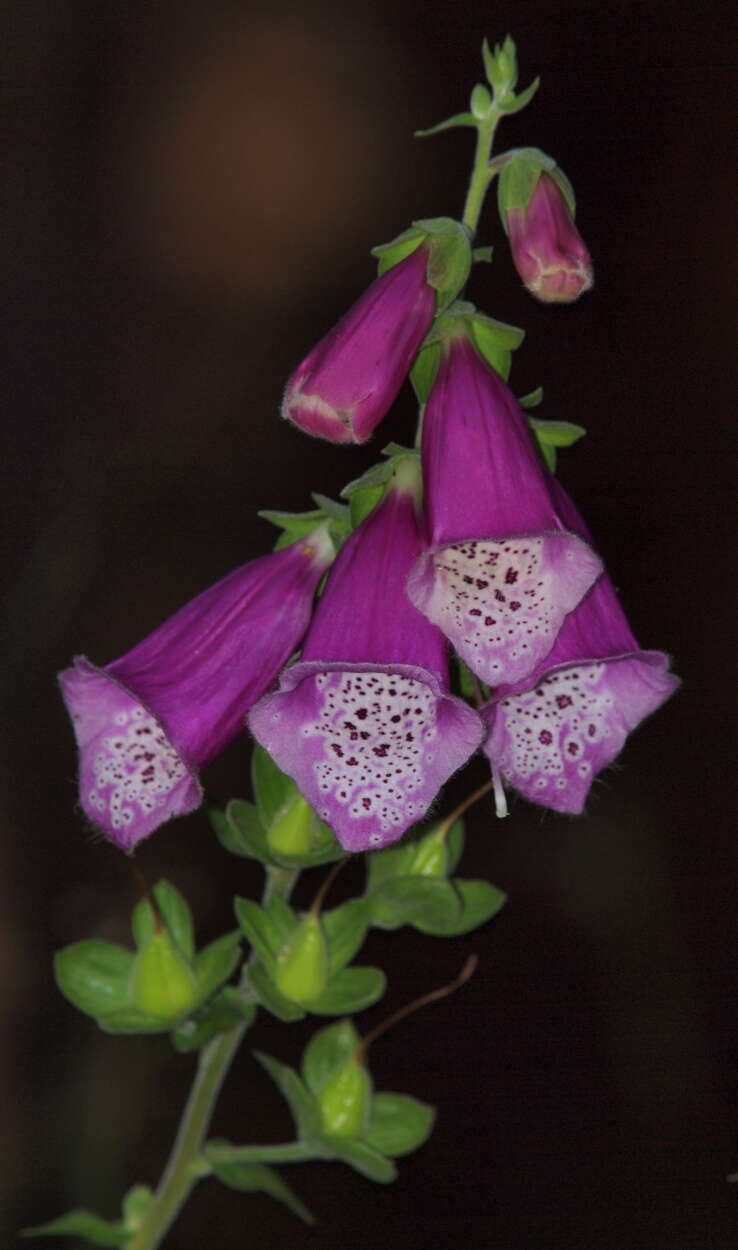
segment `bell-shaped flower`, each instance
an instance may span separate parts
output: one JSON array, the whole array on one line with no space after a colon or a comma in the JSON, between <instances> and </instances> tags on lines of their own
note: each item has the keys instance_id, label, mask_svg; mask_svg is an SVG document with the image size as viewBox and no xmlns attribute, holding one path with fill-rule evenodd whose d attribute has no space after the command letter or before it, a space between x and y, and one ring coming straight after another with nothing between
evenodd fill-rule
<instances>
[{"instance_id":1,"label":"bell-shaped flower","mask_svg":"<svg viewBox=\"0 0 738 1250\"><path fill-rule=\"evenodd\" d=\"M418 506L419 468L415 457L400 458L383 500L352 535L341 550L308 632L299 662L283 671L279 692L266 695L250 712L248 725L282 770L293 777L302 792L349 852L377 848L393 842L425 813L442 784L479 746L483 729L478 713L449 694L446 641L441 632L418 613L404 594L408 572L423 548Z\"/></svg>"},{"instance_id":2,"label":"bell-shaped flower","mask_svg":"<svg viewBox=\"0 0 738 1250\"><path fill-rule=\"evenodd\" d=\"M309 622L315 588L335 555L326 525L320 525L304 540L242 566L194 599L121 658L100 669L83 656L59 676L60 688L73 724L79 750L80 801L86 815L126 852L167 820L195 809L203 799L197 771L223 750L242 728L247 710L262 695L301 640Z\"/></svg>"},{"instance_id":3,"label":"bell-shaped flower","mask_svg":"<svg viewBox=\"0 0 738 1250\"><path fill-rule=\"evenodd\" d=\"M465 332L445 338L438 373L425 410L422 445L428 548L413 570L407 588L412 602L432 621L441 628L470 669L489 686L513 683L532 671L551 649L562 623L601 572L601 563L587 542L570 531L554 507L547 478L522 411L502 378L481 359Z\"/></svg>"},{"instance_id":4,"label":"bell-shaped flower","mask_svg":"<svg viewBox=\"0 0 738 1250\"><path fill-rule=\"evenodd\" d=\"M555 175L541 171L526 203L507 207L503 214L503 223L507 232L514 265L528 291L541 301L567 303L575 300L593 285L593 271L589 253L574 223L573 214L573 195L565 195L557 177L563 178L559 170ZM563 186L570 193L569 183L563 182Z\"/></svg>"},{"instance_id":5,"label":"bell-shaped flower","mask_svg":"<svg viewBox=\"0 0 738 1250\"><path fill-rule=\"evenodd\" d=\"M489 728L484 750L506 783L532 801L555 810L575 814L582 811L594 779L620 752L629 733L668 698L680 683L668 670L669 658L662 652L639 649L609 577L604 573L571 615L567 617L548 656L526 680L495 691L493 700L483 711ZM562 517L572 529L588 538L586 526L563 489L555 481L552 488Z\"/></svg>"},{"instance_id":6,"label":"bell-shaped flower","mask_svg":"<svg viewBox=\"0 0 738 1250\"><path fill-rule=\"evenodd\" d=\"M364 443L387 412L396 397L436 312L436 292L426 277L431 248L423 243L411 254L378 277L341 320L309 354L288 381L281 412L307 432L340 443Z\"/></svg>"}]
</instances>

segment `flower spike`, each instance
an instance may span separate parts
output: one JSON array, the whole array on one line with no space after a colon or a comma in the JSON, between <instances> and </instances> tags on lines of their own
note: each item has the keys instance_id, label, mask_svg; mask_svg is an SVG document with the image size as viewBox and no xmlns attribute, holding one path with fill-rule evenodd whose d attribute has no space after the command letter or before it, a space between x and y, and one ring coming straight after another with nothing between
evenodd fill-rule
<instances>
[{"instance_id":1,"label":"flower spike","mask_svg":"<svg viewBox=\"0 0 738 1250\"><path fill-rule=\"evenodd\" d=\"M100 669L83 656L59 676L60 688L73 724L79 750L80 802L86 814L119 848L128 851L167 820L195 809L203 799L197 771L223 750L241 729L248 708L261 696L300 641L308 625L315 588L335 555L326 525L320 525L306 539L242 566L193 600L120 659Z\"/></svg>"},{"instance_id":2,"label":"flower spike","mask_svg":"<svg viewBox=\"0 0 738 1250\"><path fill-rule=\"evenodd\" d=\"M279 692L265 696L250 712L249 727L283 771L291 775L320 816L331 825L345 850L358 851L386 846L422 817L442 784L479 747L482 727L478 714L449 693L445 638L409 603L404 590L407 574L423 548L418 510L419 470L415 456L401 458L383 499L342 548L306 638L300 661L283 672Z\"/></svg>"},{"instance_id":3,"label":"flower spike","mask_svg":"<svg viewBox=\"0 0 738 1250\"><path fill-rule=\"evenodd\" d=\"M547 479L525 419L511 392L496 372L487 366L463 330L445 339L440 367L425 410L422 445L428 548L412 570L407 589L412 602L444 632L470 669L489 686L513 683L532 671L551 649L565 616L575 607L601 571L601 563L587 542L569 530L554 507Z\"/></svg>"},{"instance_id":4,"label":"flower spike","mask_svg":"<svg viewBox=\"0 0 738 1250\"><path fill-rule=\"evenodd\" d=\"M671 696L680 683L668 670L669 658L662 652L639 649L609 577L604 573L571 615L565 621L550 653L523 682L497 690L491 703L483 711L489 730L484 750L507 783L531 801L561 812L580 814L595 776L613 761L622 748L629 733ZM563 488L552 480L552 489L560 513L572 530L589 539L586 526Z\"/></svg>"}]
</instances>

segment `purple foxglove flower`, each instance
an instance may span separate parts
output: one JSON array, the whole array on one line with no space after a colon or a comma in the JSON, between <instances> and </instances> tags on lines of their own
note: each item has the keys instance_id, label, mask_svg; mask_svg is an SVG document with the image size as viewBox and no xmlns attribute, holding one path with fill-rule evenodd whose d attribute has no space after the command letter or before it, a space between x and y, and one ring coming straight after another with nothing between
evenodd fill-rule
<instances>
[{"instance_id":1,"label":"purple foxglove flower","mask_svg":"<svg viewBox=\"0 0 738 1250\"><path fill-rule=\"evenodd\" d=\"M377 279L339 322L309 354L288 381L281 412L307 432L340 443L365 443L391 406L435 315L436 293L427 280L428 247L424 244Z\"/></svg>"},{"instance_id":2,"label":"purple foxglove flower","mask_svg":"<svg viewBox=\"0 0 738 1250\"><path fill-rule=\"evenodd\" d=\"M552 647L562 623L601 572L601 563L587 542L570 532L556 511L544 471L526 421L508 386L479 356L469 339L462 334L445 341L439 370L425 410L422 445L428 548L412 571L407 590L412 602L441 628L470 669L490 687L519 680L534 669Z\"/></svg>"},{"instance_id":3,"label":"purple foxglove flower","mask_svg":"<svg viewBox=\"0 0 738 1250\"><path fill-rule=\"evenodd\" d=\"M123 657L100 669L81 656L59 676L61 691L72 720L79 750L80 803L88 817L117 845L127 852L169 818L194 810L203 799L197 771L224 749L243 725L247 710L263 693L301 640L309 621L315 588L334 555L326 526L320 526L303 541L245 564L190 602Z\"/></svg>"},{"instance_id":4,"label":"purple foxglove flower","mask_svg":"<svg viewBox=\"0 0 738 1250\"><path fill-rule=\"evenodd\" d=\"M589 253L577 229L559 186L550 174L543 171L526 206L509 209L506 214L506 225L513 262L528 291L543 302L571 302L593 286L593 272Z\"/></svg>"},{"instance_id":5,"label":"purple foxglove flower","mask_svg":"<svg viewBox=\"0 0 738 1250\"><path fill-rule=\"evenodd\" d=\"M567 617L548 656L525 681L495 691L495 697L483 711L489 728L484 750L505 781L531 801L566 813L581 813L594 777L615 759L630 732L669 697L680 683L668 670L668 657L662 652L639 649L609 577L604 573L571 615ZM552 483L560 513L572 529L589 538L584 523L562 487Z\"/></svg>"},{"instance_id":6,"label":"purple foxglove flower","mask_svg":"<svg viewBox=\"0 0 738 1250\"><path fill-rule=\"evenodd\" d=\"M443 635L410 604L404 589L410 567L423 549L417 503L419 479L416 461L402 460L382 502L360 525L342 549L315 614L299 662L282 672L280 692L266 695L250 712L249 724L256 737L297 785L347 850L358 851L386 846L423 816L442 784L479 746L483 730L478 714L448 692L447 646Z\"/></svg>"}]
</instances>

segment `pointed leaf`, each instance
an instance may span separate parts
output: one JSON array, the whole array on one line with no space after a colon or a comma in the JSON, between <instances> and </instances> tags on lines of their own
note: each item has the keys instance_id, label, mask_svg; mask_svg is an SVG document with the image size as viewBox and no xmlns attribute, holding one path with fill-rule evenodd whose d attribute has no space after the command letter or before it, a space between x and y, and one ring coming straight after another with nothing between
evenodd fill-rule
<instances>
[{"instance_id":1,"label":"pointed leaf","mask_svg":"<svg viewBox=\"0 0 738 1250\"><path fill-rule=\"evenodd\" d=\"M242 1163L216 1163L212 1165L213 1174L223 1183L232 1188L244 1192L264 1192L283 1204L307 1224L314 1224L314 1218L308 1209L274 1169L264 1164L244 1162Z\"/></svg>"},{"instance_id":2,"label":"pointed leaf","mask_svg":"<svg viewBox=\"0 0 738 1250\"><path fill-rule=\"evenodd\" d=\"M56 953L54 960L54 971L57 984L62 994L79 1009L89 1015L96 1016L103 1012L123 1008L129 1000L129 983L134 961L134 954L125 948L103 940L91 939L69 945Z\"/></svg>"},{"instance_id":3,"label":"pointed leaf","mask_svg":"<svg viewBox=\"0 0 738 1250\"><path fill-rule=\"evenodd\" d=\"M105 1032L113 1034L135 1034L139 1033L150 1034L168 1032L176 1022L176 1018L168 1018L143 1012L131 1007L98 1015L96 1019L98 1026Z\"/></svg>"},{"instance_id":4,"label":"pointed leaf","mask_svg":"<svg viewBox=\"0 0 738 1250\"><path fill-rule=\"evenodd\" d=\"M306 1089L295 1070L262 1052L254 1052L257 1059L273 1080L290 1107L300 1140L308 1143L312 1140L320 1137L322 1124L319 1106L315 1099Z\"/></svg>"},{"instance_id":5,"label":"pointed leaf","mask_svg":"<svg viewBox=\"0 0 738 1250\"><path fill-rule=\"evenodd\" d=\"M129 1190L122 1200L122 1211L126 1228L131 1233L138 1231L154 1200L153 1190L147 1185L136 1185Z\"/></svg>"},{"instance_id":6,"label":"pointed leaf","mask_svg":"<svg viewBox=\"0 0 738 1250\"><path fill-rule=\"evenodd\" d=\"M369 911L366 899L358 898L348 901L337 908L323 913L322 918L324 930L328 943L328 974L331 978L349 963L363 943L369 924Z\"/></svg>"},{"instance_id":7,"label":"pointed leaf","mask_svg":"<svg viewBox=\"0 0 738 1250\"><path fill-rule=\"evenodd\" d=\"M471 112L461 112L429 128L418 130L414 132L415 137L426 137L436 134L454 127L465 126L477 127L478 123L477 120Z\"/></svg>"},{"instance_id":8,"label":"pointed leaf","mask_svg":"<svg viewBox=\"0 0 738 1250\"><path fill-rule=\"evenodd\" d=\"M227 805L224 813L211 812L210 816L221 845L231 853L269 863L271 859L266 839L266 835L257 806L242 799L233 799Z\"/></svg>"},{"instance_id":9,"label":"pointed leaf","mask_svg":"<svg viewBox=\"0 0 738 1250\"><path fill-rule=\"evenodd\" d=\"M383 995L386 985L386 977L380 969L366 966L354 966L341 970L329 982L324 991L308 1003L308 1008L311 1013L323 1015L334 1015L354 1013L376 1002Z\"/></svg>"},{"instance_id":10,"label":"pointed leaf","mask_svg":"<svg viewBox=\"0 0 738 1250\"><path fill-rule=\"evenodd\" d=\"M518 403L525 409L535 408L541 404L544 394L543 386L539 386L533 391L518 399Z\"/></svg>"},{"instance_id":11,"label":"pointed leaf","mask_svg":"<svg viewBox=\"0 0 738 1250\"><path fill-rule=\"evenodd\" d=\"M185 958L191 961L195 953L193 920L191 910L183 895L167 879L162 879L154 886L153 893L171 936L177 944Z\"/></svg>"},{"instance_id":12,"label":"pointed leaf","mask_svg":"<svg viewBox=\"0 0 738 1250\"><path fill-rule=\"evenodd\" d=\"M441 916L433 916L429 920L424 916L414 922L417 929L422 932L438 936L457 936L468 932L484 923L498 913L503 907L507 897L504 892L484 880L471 880L455 879L453 884L458 893L461 904L460 914L453 922Z\"/></svg>"},{"instance_id":13,"label":"pointed leaf","mask_svg":"<svg viewBox=\"0 0 738 1250\"><path fill-rule=\"evenodd\" d=\"M202 1008L180 1024L170 1035L172 1044L179 1053L186 1053L199 1049L219 1033L228 1031L236 1025L244 1023L251 1025L258 1009L252 1004L238 1005L235 996L223 991Z\"/></svg>"},{"instance_id":14,"label":"pointed leaf","mask_svg":"<svg viewBox=\"0 0 738 1250\"><path fill-rule=\"evenodd\" d=\"M354 1138L333 1138L329 1140L335 1157L371 1180L381 1183L389 1183L397 1177L397 1169L393 1163L367 1143Z\"/></svg>"},{"instance_id":15,"label":"pointed leaf","mask_svg":"<svg viewBox=\"0 0 738 1250\"><path fill-rule=\"evenodd\" d=\"M577 424L563 421L551 420L529 417L528 421L540 441L557 447L564 447L572 445L584 436L587 432L585 428Z\"/></svg>"},{"instance_id":16,"label":"pointed leaf","mask_svg":"<svg viewBox=\"0 0 738 1250\"><path fill-rule=\"evenodd\" d=\"M348 528L349 522L348 507L339 503L322 494L317 493L313 493L312 498L327 517L335 521L341 526Z\"/></svg>"},{"instance_id":17,"label":"pointed leaf","mask_svg":"<svg viewBox=\"0 0 738 1250\"><path fill-rule=\"evenodd\" d=\"M85 1209L80 1208L74 1210L43 1225L25 1229L20 1233L23 1237L46 1236L74 1236L81 1237L98 1247L113 1247L122 1246L130 1233L123 1221L110 1222Z\"/></svg>"},{"instance_id":18,"label":"pointed leaf","mask_svg":"<svg viewBox=\"0 0 738 1250\"><path fill-rule=\"evenodd\" d=\"M350 496L350 512L352 528L356 529L374 509L384 496L385 488L380 485L357 488Z\"/></svg>"},{"instance_id":19,"label":"pointed leaf","mask_svg":"<svg viewBox=\"0 0 738 1250\"><path fill-rule=\"evenodd\" d=\"M406 835L400 842L386 849L376 851L365 857L367 873L367 894L372 893L379 889L383 882L393 877L406 875L415 855L415 844L417 839Z\"/></svg>"},{"instance_id":20,"label":"pointed leaf","mask_svg":"<svg viewBox=\"0 0 738 1250\"><path fill-rule=\"evenodd\" d=\"M410 372L410 379L418 401L421 405L426 403L434 383L441 357L441 347L439 342L432 342L422 348L415 360Z\"/></svg>"},{"instance_id":21,"label":"pointed leaf","mask_svg":"<svg viewBox=\"0 0 738 1250\"><path fill-rule=\"evenodd\" d=\"M305 1012L302 1006L285 998L280 992L272 980L264 966L258 963L249 965L246 976L249 984L257 996L259 1001L263 1007L278 1019L284 1022L291 1022L304 1018Z\"/></svg>"},{"instance_id":22,"label":"pointed leaf","mask_svg":"<svg viewBox=\"0 0 738 1250\"><path fill-rule=\"evenodd\" d=\"M384 1155L396 1157L408 1154L420 1147L427 1139L432 1130L436 1114L434 1107L408 1096L387 1092L380 1092L372 1099L370 1121L365 1137L366 1142Z\"/></svg>"},{"instance_id":23,"label":"pointed leaf","mask_svg":"<svg viewBox=\"0 0 738 1250\"><path fill-rule=\"evenodd\" d=\"M279 894L274 892L266 906L266 914L280 936L280 947L289 940L298 922L298 918L295 912Z\"/></svg>"},{"instance_id":24,"label":"pointed leaf","mask_svg":"<svg viewBox=\"0 0 738 1250\"><path fill-rule=\"evenodd\" d=\"M530 102L536 93L540 85L540 78L538 75L524 91L505 100L498 101L498 105L501 110L507 114L511 115L520 111Z\"/></svg>"},{"instance_id":25,"label":"pointed leaf","mask_svg":"<svg viewBox=\"0 0 738 1250\"><path fill-rule=\"evenodd\" d=\"M378 927L392 929L408 924L420 928L422 924L436 926L452 925L460 919L461 905L459 896L450 883L437 878L421 876L403 876L386 881L380 890L371 897L372 923Z\"/></svg>"},{"instance_id":26,"label":"pointed leaf","mask_svg":"<svg viewBox=\"0 0 738 1250\"><path fill-rule=\"evenodd\" d=\"M343 1066L351 1057L360 1043L360 1037L351 1020L345 1019L325 1027L314 1034L304 1051L302 1063L302 1077L311 1094L317 1095L337 1069Z\"/></svg>"},{"instance_id":27,"label":"pointed leaf","mask_svg":"<svg viewBox=\"0 0 738 1250\"><path fill-rule=\"evenodd\" d=\"M295 783L279 769L267 752L258 744L253 750L251 771L253 788L264 828L268 830L278 815L282 807L289 799L296 789Z\"/></svg>"},{"instance_id":28,"label":"pointed leaf","mask_svg":"<svg viewBox=\"0 0 738 1250\"><path fill-rule=\"evenodd\" d=\"M223 935L204 948L195 958L194 969L201 1002L210 997L215 991L232 973L239 962L241 933L236 930Z\"/></svg>"},{"instance_id":29,"label":"pointed leaf","mask_svg":"<svg viewBox=\"0 0 738 1250\"><path fill-rule=\"evenodd\" d=\"M281 928L275 925L271 918L258 904L248 899L238 897L234 898L234 910L241 929L259 958L265 962L267 966L271 966L276 958L283 944Z\"/></svg>"}]
</instances>

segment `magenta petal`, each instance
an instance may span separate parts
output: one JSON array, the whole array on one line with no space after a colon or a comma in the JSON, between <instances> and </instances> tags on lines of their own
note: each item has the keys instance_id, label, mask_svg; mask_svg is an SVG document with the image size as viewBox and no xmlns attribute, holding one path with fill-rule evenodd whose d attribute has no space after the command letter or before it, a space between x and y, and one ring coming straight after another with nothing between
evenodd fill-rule
<instances>
[{"instance_id":1,"label":"magenta petal","mask_svg":"<svg viewBox=\"0 0 738 1250\"><path fill-rule=\"evenodd\" d=\"M548 483L522 412L502 379L482 361L467 338L459 336L448 344L425 413L423 432L423 463L429 548L414 567L407 587L412 602L441 629L473 672L489 685L515 682L533 670L550 651L565 617L574 609L601 571L601 562L588 543L564 525L553 502Z\"/></svg>"},{"instance_id":2,"label":"magenta petal","mask_svg":"<svg viewBox=\"0 0 738 1250\"><path fill-rule=\"evenodd\" d=\"M378 278L339 322L310 353L288 380L281 413L308 432L335 442L365 442L393 403L435 314L436 293L427 281L428 248L424 245Z\"/></svg>"},{"instance_id":3,"label":"magenta petal","mask_svg":"<svg viewBox=\"0 0 738 1250\"><path fill-rule=\"evenodd\" d=\"M305 540L244 565L193 600L120 659L99 670L82 657L59 677L60 687L73 722L80 754L80 797L85 812L118 845L127 850L170 817L188 812L202 800L196 773L231 741L242 727L247 710L269 686L300 641L310 619L314 590L334 554L326 527L320 527Z\"/></svg>"},{"instance_id":4,"label":"magenta petal","mask_svg":"<svg viewBox=\"0 0 738 1250\"><path fill-rule=\"evenodd\" d=\"M355 852L387 846L424 815L443 783L480 745L482 730L479 716L463 702L448 695L433 672L409 665L378 666L367 663L302 662L283 672L281 690L264 698L250 711L249 727L282 769L294 778L303 794L332 828L345 850Z\"/></svg>"},{"instance_id":5,"label":"magenta petal","mask_svg":"<svg viewBox=\"0 0 738 1250\"><path fill-rule=\"evenodd\" d=\"M166 820L193 810L203 801L199 782L150 710L106 672L94 666L84 657L76 657L73 667L60 674L59 680L63 696L72 720L80 754L79 777L80 802L87 816L124 850L129 850Z\"/></svg>"}]
</instances>

